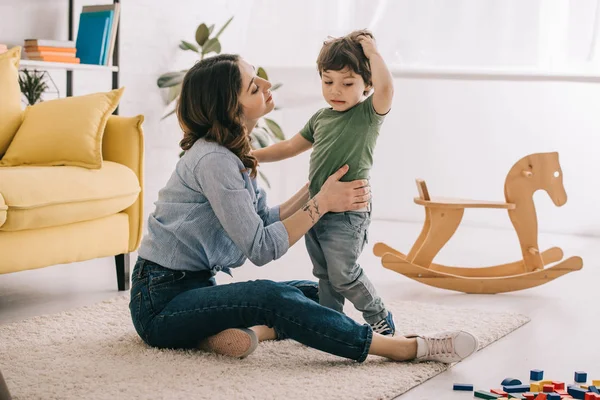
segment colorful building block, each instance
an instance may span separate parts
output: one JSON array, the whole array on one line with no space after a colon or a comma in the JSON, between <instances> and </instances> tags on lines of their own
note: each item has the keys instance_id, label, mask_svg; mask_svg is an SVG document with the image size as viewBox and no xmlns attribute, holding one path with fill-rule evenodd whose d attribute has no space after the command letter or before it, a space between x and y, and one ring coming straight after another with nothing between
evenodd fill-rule
<instances>
[{"instance_id":1,"label":"colorful building block","mask_svg":"<svg viewBox=\"0 0 600 400\"><path fill-rule=\"evenodd\" d=\"M554 392L554 385L550 384L546 384L542 386L544 387L542 388L544 393L550 393Z\"/></svg>"},{"instance_id":2,"label":"colorful building block","mask_svg":"<svg viewBox=\"0 0 600 400\"><path fill-rule=\"evenodd\" d=\"M600 387L600 380L593 380L592 383L593 385L598 387L599 385Z\"/></svg>"},{"instance_id":3,"label":"colorful building block","mask_svg":"<svg viewBox=\"0 0 600 400\"><path fill-rule=\"evenodd\" d=\"M527 392L522 395L524 396L526 400L534 400L537 393Z\"/></svg>"},{"instance_id":4,"label":"colorful building block","mask_svg":"<svg viewBox=\"0 0 600 400\"><path fill-rule=\"evenodd\" d=\"M595 398L595 393L591 392L587 392L586 394L585 392L584 400L594 400Z\"/></svg>"},{"instance_id":5,"label":"colorful building block","mask_svg":"<svg viewBox=\"0 0 600 400\"><path fill-rule=\"evenodd\" d=\"M565 386L564 382L556 381L552 381L552 383L554 386L555 390L564 390L565 388Z\"/></svg>"},{"instance_id":6,"label":"colorful building block","mask_svg":"<svg viewBox=\"0 0 600 400\"><path fill-rule=\"evenodd\" d=\"M521 385L522 383L519 379L507 377L501 382L501 386L508 386L517 385Z\"/></svg>"},{"instance_id":7,"label":"colorful building block","mask_svg":"<svg viewBox=\"0 0 600 400\"><path fill-rule=\"evenodd\" d=\"M538 382L532 382L534 383L530 383L530 392L541 392L542 390L542 385Z\"/></svg>"},{"instance_id":8,"label":"colorful building block","mask_svg":"<svg viewBox=\"0 0 600 400\"><path fill-rule=\"evenodd\" d=\"M576 371L574 375L575 382L580 383L585 383L587 380L587 373L583 371Z\"/></svg>"},{"instance_id":9,"label":"colorful building block","mask_svg":"<svg viewBox=\"0 0 600 400\"><path fill-rule=\"evenodd\" d=\"M567 390L569 395L576 399L584 399L585 395L587 391L586 389L580 388L576 386L569 386Z\"/></svg>"},{"instance_id":10,"label":"colorful building block","mask_svg":"<svg viewBox=\"0 0 600 400\"><path fill-rule=\"evenodd\" d=\"M474 392L474 396L478 398L486 399L490 400L491 399L498 399L502 396L485 391L479 390Z\"/></svg>"},{"instance_id":11,"label":"colorful building block","mask_svg":"<svg viewBox=\"0 0 600 400\"><path fill-rule=\"evenodd\" d=\"M472 384L468 384L456 383L453 386L453 390L464 391L473 391L473 386Z\"/></svg>"},{"instance_id":12,"label":"colorful building block","mask_svg":"<svg viewBox=\"0 0 600 400\"><path fill-rule=\"evenodd\" d=\"M557 393L548 393L547 396L547 400L561 400L561 396Z\"/></svg>"},{"instance_id":13,"label":"colorful building block","mask_svg":"<svg viewBox=\"0 0 600 400\"><path fill-rule=\"evenodd\" d=\"M524 395L515 393L516 394L513 394L509 393L508 396L509 399L515 399L522 400L526 400L526 397Z\"/></svg>"},{"instance_id":14,"label":"colorful building block","mask_svg":"<svg viewBox=\"0 0 600 400\"><path fill-rule=\"evenodd\" d=\"M530 385L511 385L509 386L503 386L503 390L508 393L521 393L530 391Z\"/></svg>"},{"instance_id":15,"label":"colorful building block","mask_svg":"<svg viewBox=\"0 0 600 400\"><path fill-rule=\"evenodd\" d=\"M530 380L535 381L539 381L543 379L544 370L535 369L530 371Z\"/></svg>"},{"instance_id":16,"label":"colorful building block","mask_svg":"<svg viewBox=\"0 0 600 400\"><path fill-rule=\"evenodd\" d=\"M535 398L535 400L547 400L547 394L545 393L539 393Z\"/></svg>"},{"instance_id":17,"label":"colorful building block","mask_svg":"<svg viewBox=\"0 0 600 400\"><path fill-rule=\"evenodd\" d=\"M507 397L508 395L509 394L501 389L493 389L489 391L492 393L497 394L503 397Z\"/></svg>"},{"instance_id":18,"label":"colorful building block","mask_svg":"<svg viewBox=\"0 0 600 400\"><path fill-rule=\"evenodd\" d=\"M589 385L588 390L590 390L592 392L597 393L595 394L600 394L600 390L594 385L590 386Z\"/></svg>"}]
</instances>

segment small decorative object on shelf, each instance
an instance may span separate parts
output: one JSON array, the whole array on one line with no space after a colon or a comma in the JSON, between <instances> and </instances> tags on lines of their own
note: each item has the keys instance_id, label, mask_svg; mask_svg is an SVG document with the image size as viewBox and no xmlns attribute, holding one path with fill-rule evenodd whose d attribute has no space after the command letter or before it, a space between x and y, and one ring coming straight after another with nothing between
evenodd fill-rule
<instances>
[{"instance_id":1,"label":"small decorative object on shelf","mask_svg":"<svg viewBox=\"0 0 600 400\"><path fill-rule=\"evenodd\" d=\"M51 87L48 84L49 81L55 90L53 92L57 94L57 97L60 97L58 89L51 77L46 71L33 70L23 69L19 75L19 81L20 89L26 101L26 105L34 105L42 101L43 101L42 96L45 93L49 93L48 89Z\"/></svg>"}]
</instances>

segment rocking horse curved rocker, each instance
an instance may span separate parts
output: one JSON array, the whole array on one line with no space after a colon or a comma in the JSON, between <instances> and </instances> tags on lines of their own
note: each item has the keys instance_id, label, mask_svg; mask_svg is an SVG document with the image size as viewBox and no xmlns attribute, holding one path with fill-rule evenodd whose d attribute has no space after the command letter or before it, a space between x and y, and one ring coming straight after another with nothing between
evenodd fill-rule
<instances>
[{"instance_id":1,"label":"rocking horse curved rocker","mask_svg":"<svg viewBox=\"0 0 600 400\"><path fill-rule=\"evenodd\" d=\"M422 283L435 287L468 293L489 294L516 291L530 288L544 284L570 272L582 269L583 262L580 257L571 257L561 262L563 255L562 250L556 246L540 253L538 246L537 216L532 195L538 190L546 191L555 205L560 207L566 203L567 197L563 184L562 172L558 158L558 152L531 154L521 159L512 167L507 176L504 188L506 202L496 202L440 198L431 198L424 180L417 180L419 197L414 199L415 203L425 207L426 216L423 228L408 254L404 254L383 243L376 243L373 250L376 256L381 257L383 266ZM507 210L511 221L519 240L523 259L512 263L486 267L474 268L442 265L432 263L434 258L453 235L460 223L466 208L490 208Z\"/></svg>"}]
</instances>

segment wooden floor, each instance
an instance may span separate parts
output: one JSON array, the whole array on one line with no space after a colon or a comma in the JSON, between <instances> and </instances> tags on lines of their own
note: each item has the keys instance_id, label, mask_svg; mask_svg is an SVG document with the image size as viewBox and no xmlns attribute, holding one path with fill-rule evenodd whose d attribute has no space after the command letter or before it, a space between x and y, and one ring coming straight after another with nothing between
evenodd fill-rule
<instances>
[{"instance_id":1,"label":"wooden floor","mask_svg":"<svg viewBox=\"0 0 600 400\"><path fill-rule=\"evenodd\" d=\"M546 378L572 382L574 370L586 370L590 379L600 379L600 238L581 237L546 234L540 236L540 248L559 246L564 250L565 256L578 255L584 259L584 269L568 275L546 285L525 291L496 295L469 295L428 287L383 268L372 252L373 243L383 241L406 253L421 229L419 224L374 221L371 228L369 245L361 257L361 264L384 298L393 293L395 298L461 307L474 307L480 309L518 312L529 316L533 321L447 371L404 394L401 399L471 399L472 393L451 391L453 382L472 383L479 389L497 388L505 376L528 380L530 369L544 369ZM0 275L0 324L38 315L57 312L97 302L117 295L113 257L72 265L64 265L12 274ZM519 248L514 231L460 227L452 241L443 249L436 260L441 263L473 266L498 264L519 259ZM261 278L278 280L299 279L311 279L311 265L302 240L282 258L262 268L248 265L234 271L234 279L220 273L219 283Z\"/></svg>"}]
</instances>

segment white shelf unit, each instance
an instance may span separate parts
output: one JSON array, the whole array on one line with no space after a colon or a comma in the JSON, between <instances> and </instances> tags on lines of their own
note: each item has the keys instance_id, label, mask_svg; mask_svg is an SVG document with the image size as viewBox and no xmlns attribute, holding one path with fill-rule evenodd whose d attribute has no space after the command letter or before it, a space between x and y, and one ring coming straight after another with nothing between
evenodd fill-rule
<instances>
[{"instance_id":1,"label":"white shelf unit","mask_svg":"<svg viewBox=\"0 0 600 400\"><path fill-rule=\"evenodd\" d=\"M95 65L89 64L82 64L66 63L29 60L24 59L20 61L20 69L38 69L47 70L51 69L56 70L76 71L83 70L104 71L111 72L118 72L120 67L116 66Z\"/></svg>"}]
</instances>

